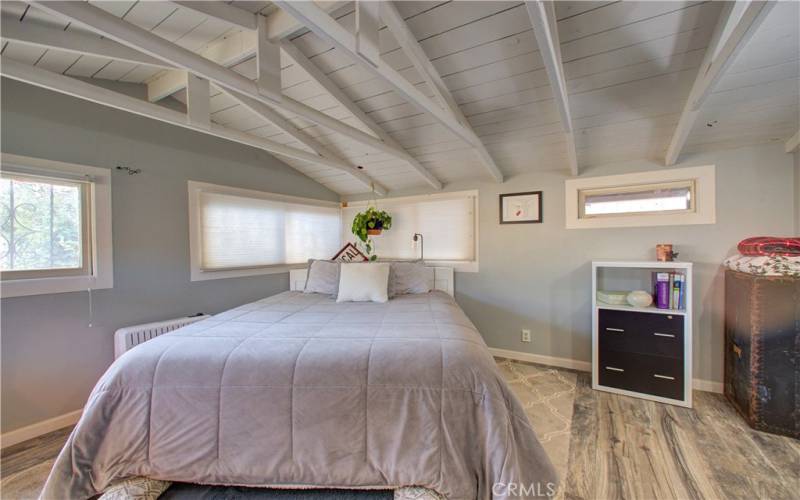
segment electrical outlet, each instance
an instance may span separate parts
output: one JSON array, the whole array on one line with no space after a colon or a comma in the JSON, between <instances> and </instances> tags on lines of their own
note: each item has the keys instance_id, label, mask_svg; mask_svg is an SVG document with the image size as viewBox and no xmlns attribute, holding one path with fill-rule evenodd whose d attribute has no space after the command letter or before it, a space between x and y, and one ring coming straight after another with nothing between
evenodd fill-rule
<instances>
[{"instance_id":1,"label":"electrical outlet","mask_svg":"<svg viewBox=\"0 0 800 500\"><path fill-rule=\"evenodd\" d=\"M531 331L527 329L523 329L521 332L521 342L531 342Z\"/></svg>"}]
</instances>

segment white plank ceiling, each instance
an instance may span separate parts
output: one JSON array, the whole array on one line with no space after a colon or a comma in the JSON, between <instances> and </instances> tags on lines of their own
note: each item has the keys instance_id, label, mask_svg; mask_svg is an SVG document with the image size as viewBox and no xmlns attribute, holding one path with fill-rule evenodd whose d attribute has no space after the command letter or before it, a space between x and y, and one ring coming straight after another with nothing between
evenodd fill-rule
<instances>
[{"instance_id":1,"label":"white plank ceiling","mask_svg":"<svg viewBox=\"0 0 800 500\"><path fill-rule=\"evenodd\" d=\"M721 10L719 2L584 2L560 1L555 5L579 167L636 159L662 160ZM505 175L548 170L568 171L565 139L544 68L524 5L518 2L452 1L448 2L396 2L397 7L492 157ZM785 140L799 130L800 2L784 2L775 7L711 94L686 144L685 153ZM349 97L442 182L490 178L474 150L430 116L409 103L380 80L315 35L303 29L289 39ZM226 23L170 2L92 1L95 5L190 50L198 51L241 30ZM4 42L1 55L66 75L145 84L163 71L155 67ZM426 183L406 162L364 146L306 120L282 113L303 131L392 190L424 188ZM282 84L284 94L369 133L368 129L287 57L282 58ZM306 148L211 85L211 110L213 122L302 149ZM342 171L287 158L281 159L342 195L364 192L364 188ZM382 57L427 96L434 96L387 29L379 32ZM2 13L26 23L45 24L69 31L79 29L23 3L3 2ZM230 5L266 16L278 9L267 2L234 1ZM347 4L332 13L344 27L354 29L354 6ZM254 58L232 68L251 78L256 78ZM172 97L186 101L183 90Z\"/></svg>"}]
</instances>

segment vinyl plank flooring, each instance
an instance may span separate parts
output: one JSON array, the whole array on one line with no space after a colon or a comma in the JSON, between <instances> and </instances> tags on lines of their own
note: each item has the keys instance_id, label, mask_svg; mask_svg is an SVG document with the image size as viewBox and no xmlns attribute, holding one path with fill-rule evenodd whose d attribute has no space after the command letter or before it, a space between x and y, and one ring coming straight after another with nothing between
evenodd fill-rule
<instances>
[{"instance_id":1,"label":"vinyl plank flooring","mask_svg":"<svg viewBox=\"0 0 800 500\"><path fill-rule=\"evenodd\" d=\"M563 484L562 497L569 499L748 499L756 498L794 499L800 489L800 454L800 441L751 430L721 395L695 391L695 408L687 409L591 390L589 374L582 374L578 380L574 407L569 469Z\"/></svg>"},{"instance_id":2,"label":"vinyl plank flooring","mask_svg":"<svg viewBox=\"0 0 800 500\"><path fill-rule=\"evenodd\" d=\"M0 460L2 460L2 471L1 473L3 478L35 466L44 461L55 458L58 454L72 430L72 426L70 426L15 445L3 449L0 455Z\"/></svg>"},{"instance_id":3,"label":"vinyl plank flooring","mask_svg":"<svg viewBox=\"0 0 800 500\"><path fill-rule=\"evenodd\" d=\"M596 417L598 404L590 385L590 379L584 373L578 376L573 412L572 433L569 455L569 471L566 477L562 478L562 486L566 499L585 500L593 497L597 482L597 444L598 440L597 429L598 420Z\"/></svg>"}]
</instances>

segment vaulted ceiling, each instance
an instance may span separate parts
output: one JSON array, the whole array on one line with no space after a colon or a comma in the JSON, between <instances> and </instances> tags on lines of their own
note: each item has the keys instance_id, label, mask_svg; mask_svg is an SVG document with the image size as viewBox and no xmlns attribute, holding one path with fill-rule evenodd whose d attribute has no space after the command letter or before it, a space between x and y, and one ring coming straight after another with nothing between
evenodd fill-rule
<instances>
[{"instance_id":1,"label":"vaulted ceiling","mask_svg":"<svg viewBox=\"0 0 800 500\"><path fill-rule=\"evenodd\" d=\"M369 60L369 22L360 20L356 31L355 2L324 2L277 6L267 2L180 2L92 1L88 4L140 28L177 47L187 49L252 80L276 68L279 43L281 103L270 102L269 93L256 83L254 94L234 90L225 82L240 82L222 72L223 82L204 72L195 80L185 78L184 66L134 44L130 39L86 22L94 11L69 13L53 6L3 1L2 75L59 90L67 85L64 76L138 83L146 86L152 103L171 97L188 105L188 118L166 115L164 120L188 120L189 126L264 148L312 178L344 195L368 191L372 182L382 191L440 186L456 180L489 179L545 170L579 171L591 165L646 158L669 163L694 152L768 142L786 142L800 128L800 2L724 4L720 2L528 2L395 2L391 11L383 5L377 25L378 55ZM273 43L274 67L266 65L268 48L259 47L262 34ZM358 6L360 19L369 19L368 7ZM348 48L356 40L355 58ZM115 99L104 95L89 100Z\"/></svg>"}]
</instances>

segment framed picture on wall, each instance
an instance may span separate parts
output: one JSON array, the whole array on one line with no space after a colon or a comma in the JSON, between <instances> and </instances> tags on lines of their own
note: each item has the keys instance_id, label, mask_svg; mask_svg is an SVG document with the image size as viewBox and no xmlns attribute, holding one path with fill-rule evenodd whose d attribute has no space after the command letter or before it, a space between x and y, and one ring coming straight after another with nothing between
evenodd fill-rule
<instances>
[{"instance_id":1,"label":"framed picture on wall","mask_svg":"<svg viewBox=\"0 0 800 500\"><path fill-rule=\"evenodd\" d=\"M500 224L507 224L534 223L542 223L542 191L534 191L530 192L499 194L500 216Z\"/></svg>"}]
</instances>

